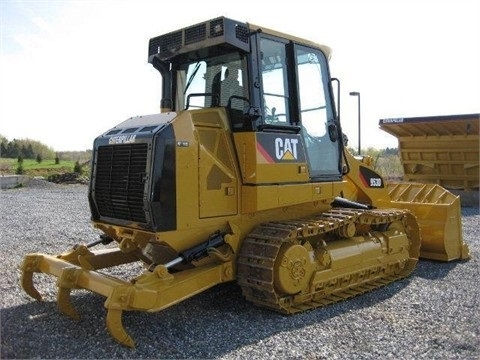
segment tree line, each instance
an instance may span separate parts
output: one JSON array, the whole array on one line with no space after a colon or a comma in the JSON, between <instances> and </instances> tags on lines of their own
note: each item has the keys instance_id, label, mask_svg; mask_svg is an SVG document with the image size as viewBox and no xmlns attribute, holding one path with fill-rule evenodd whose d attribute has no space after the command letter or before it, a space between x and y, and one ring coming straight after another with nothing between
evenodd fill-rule
<instances>
[{"instance_id":1,"label":"tree line","mask_svg":"<svg viewBox=\"0 0 480 360\"><path fill-rule=\"evenodd\" d=\"M5 158L14 158L35 159L39 156L45 159L52 159L56 157L56 154L54 150L46 145L38 141L29 139L14 139L10 141L4 136L0 135L0 157Z\"/></svg>"},{"instance_id":2,"label":"tree line","mask_svg":"<svg viewBox=\"0 0 480 360\"><path fill-rule=\"evenodd\" d=\"M81 163L87 162L91 157L91 150L83 151L68 151L58 152L44 144L38 141L30 139L14 139L10 141L4 136L0 134L0 158L31 159L57 159L78 161Z\"/></svg>"}]
</instances>

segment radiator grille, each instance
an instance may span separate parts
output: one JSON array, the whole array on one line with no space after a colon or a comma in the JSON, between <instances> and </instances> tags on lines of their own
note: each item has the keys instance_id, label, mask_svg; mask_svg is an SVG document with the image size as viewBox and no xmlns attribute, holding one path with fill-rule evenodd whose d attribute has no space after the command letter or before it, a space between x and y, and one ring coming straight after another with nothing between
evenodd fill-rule
<instances>
[{"instance_id":1,"label":"radiator grille","mask_svg":"<svg viewBox=\"0 0 480 360\"><path fill-rule=\"evenodd\" d=\"M144 143L130 144L102 146L98 148L98 153L94 186L95 188L95 198L99 213L103 217L107 217L138 222L143 223L147 223L143 201L144 197L147 160L148 145Z\"/></svg>"}]
</instances>

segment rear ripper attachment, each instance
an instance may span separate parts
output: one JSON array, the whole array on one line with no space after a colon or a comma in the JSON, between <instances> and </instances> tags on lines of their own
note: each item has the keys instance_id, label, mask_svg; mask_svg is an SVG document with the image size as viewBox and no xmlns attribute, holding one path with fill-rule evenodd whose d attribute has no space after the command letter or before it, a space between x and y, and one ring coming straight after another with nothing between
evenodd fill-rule
<instances>
[{"instance_id":1,"label":"rear ripper attachment","mask_svg":"<svg viewBox=\"0 0 480 360\"><path fill-rule=\"evenodd\" d=\"M182 253L176 258L163 265L159 264L150 264L150 269L131 281L125 281L100 272L97 270L110 267L139 261L141 256L136 250L125 254L119 249L108 249L92 251L85 245L76 246L72 251L56 256L41 254L30 254L26 256L22 265L22 276L21 283L24 290L32 297L41 302L42 297L33 284L33 273L44 273L54 275L57 279L58 292L57 300L60 311L66 315L78 320L79 315L70 302L70 294L72 289L86 289L106 297L105 306L107 310L106 323L108 330L115 340L124 345L134 347L134 341L125 330L122 323L122 311L127 310L135 310L152 312L159 311L207 289L217 284L231 279L232 274L230 262L230 257L223 254L217 248L225 244L225 239L230 236L217 232L209 237L206 241ZM168 271L177 265L189 263L201 259L210 253L215 253L219 261L194 268L172 273Z\"/></svg>"}]
</instances>

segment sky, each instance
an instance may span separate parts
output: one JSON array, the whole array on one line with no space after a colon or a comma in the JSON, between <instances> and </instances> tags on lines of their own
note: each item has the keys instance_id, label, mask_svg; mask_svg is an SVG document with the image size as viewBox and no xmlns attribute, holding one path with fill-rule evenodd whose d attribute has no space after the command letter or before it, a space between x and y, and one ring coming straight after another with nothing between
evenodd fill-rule
<instances>
[{"instance_id":1,"label":"sky","mask_svg":"<svg viewBox=\"0 0 480 360\"><path fill-rule=\"evenodd\" d=\"M349 138L349 146L356 148L358 144L358 113L357 98L348 95L351 91L361 92L361 148L397 147L397 139L378 128L379 119L390 118L480 113L480 0L297 0L293 1L249 0L236 1L216 0L193 1L101 0L0 0L0 134L10 140L27 138L40 141L57 151L91 150L94 138L131 116L159 113L161 77L147 60L148 42L150 38L220 16L267 27L330 46L333 50L330 62L331 75L341 80L341 118L343 131Z\"/></svg>"}]
</instances>

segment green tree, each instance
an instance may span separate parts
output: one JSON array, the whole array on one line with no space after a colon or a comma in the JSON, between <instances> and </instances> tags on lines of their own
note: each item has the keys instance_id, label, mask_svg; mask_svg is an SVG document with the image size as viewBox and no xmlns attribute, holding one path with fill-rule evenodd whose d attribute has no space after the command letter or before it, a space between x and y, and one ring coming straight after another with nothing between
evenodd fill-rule
<instances>
[{"instance_id":1,"label":"green tree","mask_svg":"<svg viewBox=\"0 0 480 360\"><path fill-rule=\"evenodd\" d=\"M75 162L74 169L73 171L78 174L81 174L82 170L82 166L80 164L78 160Z\"/></svg>"},{"instance_id":2,"label":"green tree","mask_svg":"<svg viewBox=\"0 0 480 360\"><path fill-rule=\"evenodd\" d=\"M36 159L37 163L41 163L43 159L40 153L38 153Z\"/></svg>"},{"instance_id":3,"label":"green tree","mask_svg":"<svg viewBox=\"0 0 480 360\"><path fill-rule=\"evenodd\" d=\"M7 156L5 157L12 158L17 158L20 154L20 147L17 141L15 139L7 144Z\"/></svg>"},{"instance_id":4,"label":"green tree","mask_svg":"<svg viewBox=\"0 0 480 360\"><path fill-rule=\"evenodd\" d=\"M8 141L2 141L0 145L0 157L6 158L7 156L7 149Z\"/></svg>"},{"instance_id":5,"label":"green tree","mask_svg":"<svg viewBox=\"0 0 480 360\"><path fill-rule=\"evenodd\" d=\"M19 155L17 159L17 161L19 164L23 164L23 159L22 155Z\"/></svg>"},{"instance_id":6,"label":"green tree","mask_svg":"<svg viewBox=\"0 0 480 360\"><path fill-rule=\"evenodd\" d=\"M57 152L55 159L55 163L57 166L60 162L60 159L58 155L58 154Z\"/></svg>"},{"instance_id":7,"label":"green tree","mask_svg":"<svg viewBox=\"0 0 480 360\"><path fill-rule=\"evenodd\" d=\"M36 158L35 157L35 153L34 151L31 143L29 143L26 148L25 153L25 158L32 159Z\"/></svg>"}]
</instances>

